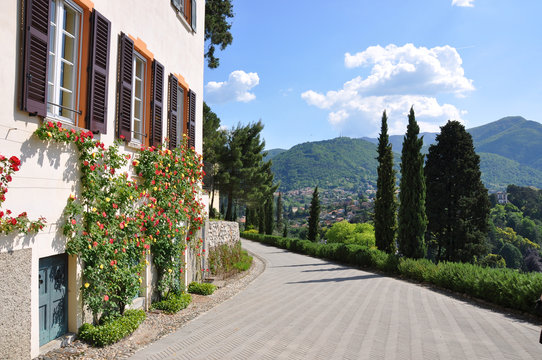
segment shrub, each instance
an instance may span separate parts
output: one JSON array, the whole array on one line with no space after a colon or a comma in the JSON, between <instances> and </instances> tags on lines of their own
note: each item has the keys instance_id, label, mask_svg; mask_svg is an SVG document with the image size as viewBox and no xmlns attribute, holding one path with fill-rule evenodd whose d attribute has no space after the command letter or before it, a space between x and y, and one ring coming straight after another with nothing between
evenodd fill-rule
<instances>
[{"instance_id":1,"label":"shrub","mask_svg":"<svg viewBox=\"0 0 542 360\"><path fill-rule=\"evenodd\" d=\"M234 268L240 271L245 271L249 269L250 269L251 265L252 265L253 257L248 255L248 254L246 250L242 250L241 255L241 260L233 264Z\"/></svg>"},{"instance_id":2,"label":"shrub","mask_svg":"<svg viewBox=\"0 0 542 360\"><path fill-rule=\"evenodd\" d=\"M161 310L168 314L172 314L176 313L181 310L186 308L190 303L192 299L190 294L182 294L178 295L171 292L166 299L152 304L152 308L156 309Z\"/></svg>"},{"instance_id":3,"label":"shrub","mask_svg":"<svg viewBox=\"0 0 542 360\"><path fill-rule=\"evenodd\" d=\"M135 331L141 323L145 320L146 316L144 310L127 310L122 316L110 320L101 325L95 326L88 323L83 324L79 329L79 338L94 346L101 347L117 342Z\"/></svg>"},{"instance_id":4,"label":"shrub","mask_svg":"<svg viewBox=\"0 0 542 360\"><path fill-rule=\"evenodd\" d=\"M190 293L204 295L210 295L216 290L216 286L212 284L208 283L201 283L193 282L189 284L188 288L188 292Z\"/></svg>"},{"instance_id":5,"label":"shrub","mask_svg":"<svg viewBox=\"0 0 542 360\"><path fill-rule=\"evenodd\" d=\"M432 280L437 270L437 266L428 259L421 259L401 258L398 265L398 269L399 273L408 278L422 282L428 282Z\"/></svg>"}]
</instances>

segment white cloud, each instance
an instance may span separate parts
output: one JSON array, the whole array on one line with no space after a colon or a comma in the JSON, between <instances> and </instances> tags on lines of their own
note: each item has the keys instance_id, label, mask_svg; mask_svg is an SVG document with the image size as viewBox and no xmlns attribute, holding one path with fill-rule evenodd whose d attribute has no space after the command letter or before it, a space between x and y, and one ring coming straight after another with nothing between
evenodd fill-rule
<instances>
[{"instance_id":1,"label":"white cloud","mask_svg":"<svg viewBox=\"0 0 542 360\"><path fill-rule=\"evenodd\" d=\"M346 82L340 90L332 90L322 93L311 90L306 91L300 95L308 104L328 111L328 121L337 130L350 136L375 136L379 132L382 113L386 109L389 120L389 134L404 134L407 122L407 114L413 105L421 131L436 131L449 119L462 121L462 117L466 112L460 110L451 104L438 102L437 96L444 93L453 94L457 97L464 97L466 93L475 90L471 80L465 77L461 59L455 48L449 46L437 47L429 49L408 44L400 47L392 44L385 47L373 46L353 55L345 53L345 64L346 68L370 67L370 74L366 77L358 76Z\"/></svg>"},{"instance_id":2,"label":"white cloud","mask_svg":"<svg viewBox=\"0 0 542 360\"><path fill-rule=\"evenodd\" d=\"M473 0L452 0L452 6L467 7L472 7L474 6L473 2L475 1Z\"/></svg>"},{"instance_id":3,"label":"white cloud","mask_svg":"<svg viewBox=\"0 0 542 360\"><path fill-rule=\"evenodd\" d=\"M367 66L372 66L370 75L364 79L359 76L348 83L348 87L362 93L379 94L434 94L438 92L448 92L460 95L473 90L472 80L465 77L461 58L455 48L448 46L430 48L416 47L411 43L400 47L392 44L384 48L380 46L373 46L353 55L345 53L345 67L352 68Z\"/></svg>"},{"instance_id":4,"label":"white cloud","mask_svg":"<svg viewBox=\"0 0 542 360\"><path fill-rule=\"evenodd\" d=\"M230 73L227 81L221 82L209 81L205 87L206 92L206 96L205 100L210 103L222 103L234 101L247 102L254 100L257 97L249 91L254 87L259 84L259 76L256 72L247 73L242 70L237 70Z\"/></svg>"}]
</instances>

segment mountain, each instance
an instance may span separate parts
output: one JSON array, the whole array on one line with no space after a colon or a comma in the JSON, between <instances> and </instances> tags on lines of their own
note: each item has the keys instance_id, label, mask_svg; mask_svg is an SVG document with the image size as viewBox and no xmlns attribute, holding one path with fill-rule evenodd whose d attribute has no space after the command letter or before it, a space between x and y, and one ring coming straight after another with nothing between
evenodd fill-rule
<instances>
[{"instance_id":1,"label":"mountain","mask_svg":"<svg viewBox=\"0 0 542 360\"><path fill-rule=\"evenodd\" d=\"M523 117L516 116L514 117L506 117L497 121L478 127L467 130L472 136L477 152L494 153L516 161L521 164L529 166L542 171L542 124L524 119Z\"/></svg>"},{"instance_id":2,"label":"mountain","mask_svg":"<svg viewBox=\"0 0 542 360\"><path fill-rule=\"evenodd\" d=\"M354 190L368 184L376 185L376 170L377 166L376 155L377 146L365 140L340 137L334 139L315 142L308 142L294 146L290 149L275 156L272 161L272 169L277 180L281 182L280 187L282 191L318 186L325 188L331 188L340 187L346 189Z\"/></svg>"},{"instance_id":3,"label":"mountain","mask_svg":"<svg viewBox=\"0 0 542 360\"><path fill-rule=\"evenodd\" d=\"M273 159L275 156L288 150L284 149L277 148L275 149L266 150L267 154L268 155L264 156L263 160L266 161Z\"/></svg>"},{"instance_id":4,"label":"mountain","mask_svg":"<svg viewBox=\"0 0 542 360\"><path fill-rule=\"evenodd\" d=\"M335 139L316 142L309 142L297 145L288 150L273 149L273 169L276 179L281 182L280 190L285 191L318 185L323 188L366 189L368 185L376 184L376 149L377 139L368 138L356 139L341 137ZM473 136L475 148L481 159L482 180L489 190L502 190L509 184L542 188L542 124L519 117L507 117L479 127L466 130ZM396 164L400 163L400 155L403 139L402 135L389 136L395 155ZM435 142L436 133L424 133L424 152L427 152L429 145Z\"/></svg>"}]
</instances>

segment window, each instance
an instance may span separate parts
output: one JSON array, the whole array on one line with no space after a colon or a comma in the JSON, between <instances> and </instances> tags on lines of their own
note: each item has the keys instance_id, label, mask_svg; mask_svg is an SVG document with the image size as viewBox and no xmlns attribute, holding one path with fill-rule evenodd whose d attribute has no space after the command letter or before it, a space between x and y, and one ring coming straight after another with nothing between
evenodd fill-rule
<instances>
[{"instance_id":1,"label":"window","mask_svg":"<svg viewBox=\"0 0 542 360\"><path fill-rule=\"evenodd\" d=\"M91 2L80 0L26 0L25 5L22 62L21 110L28 112L32 116L52 117L76 126L86 127L95 132L106 133L107 96L110 34L111 23L93 8ZM88 57L81 56L88 51Z\"/></svg>"},{"instance_id":2,"label":"window","mask_svg":"<svg viewBox=\"0 0 542 360\"><path fill-rule=\"evenodd\" d=\"M117 126L117 135L136 146L160 146L162 139L162 116L163 78L164 68L159 62L153 59L153 55L146 47L145 43L139 39L135 40L121 32L119 45L120 51L118 83Z\"/></svg>"},{"instance_id":3,"label":"window","mask_svg":"<svg viewBox=\"0 0 542 360\"><path fill-rule=\"evenodd\" d=\"M80 26L82 10L76 5L66 0L53 0L50 5L49 54L48 77L48 103L47 112L48 116L59 118L75 125L75 115L77 111L77 95L78 97L77 85L79 66L79 58Z\"/></svg>"},{"instance_id":4,"label":"window","mask_svg":"<svg viewBox=\"0 0 542 360\"><path fill-rule=\"evenodd\" d=\"M172 149L181 145L183 140L183 133L188 129L185 123L186 117L186 111L188 107L186 103L188 100L188 86L181 75L176 75L170 74L169 79L169 100L168 105L169 129L168 133L169 141L169 148Z\"/></svg>"},{"instance_id":5,"label":"window","mask_svg":"<svg viewBox=\"0 0 542 360\"><path fill-rule=\"evenodd\" d=\"M146 61L144 57L138 53L134 52L133 60L132 95L132 112L131 116L132 122L132 141L142 144L143 136L145 133L144 123L145 105L145 94L144 90L146 86L145 74L146 72Z\"/></svg>"},{"instance_id":6,"label":"window","mask_svg":"<svg viewBox=\"0 0 542 360\"><path fill-rule=\"evenodd\" d=\"M187 21L187 25L191 27L192 31L196 32L196 0L170 0L175 9L180 12L181 16Z\"/></svg>"},{"instance_id":7,"label":"window","mask_svg":"<svg viewBox=\"0 0 542 360\"><path fill-rule=\"evenodd\" d=\"M178 98L177 105L177 114L179 114L178 119L176 130L176 140L175 147L179 147L181 145L182 139L183 130L184 98L184 89L180 86L178 84L177 89L177 100Z\"/></svg>"}]
</instances>

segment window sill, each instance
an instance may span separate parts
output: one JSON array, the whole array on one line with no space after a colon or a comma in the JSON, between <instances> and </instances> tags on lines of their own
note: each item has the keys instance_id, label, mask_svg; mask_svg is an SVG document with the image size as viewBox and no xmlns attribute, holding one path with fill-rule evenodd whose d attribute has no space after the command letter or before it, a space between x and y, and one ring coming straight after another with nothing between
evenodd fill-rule
<instances>
[{"instance_id":1,"label":"window sill","mask_svg":"<svg viewBox=\"0 0 542 360\"><path fill-rule=\"evenodd\" d=\"M64 128L77 130L81 130L88 131L88 129L76 126L74 123L61 117L53 117L48 115L42 119L45 122L52 122L56 124L60 122Z\"/></svg>"},{"instance_id":2,"label":"window sill","mask_svg":"<svg viewBox=\"0 0 542 360\"><path fill-rule=\"evenodd\" d=\"M192 29L191 24L189 24L185 17L185 16L182 12L178 11L176 11L176 13L177 17L178 17L183 25L184 25L188 32L195 34L195 31Z\"/></svg>"}]
</instances>

